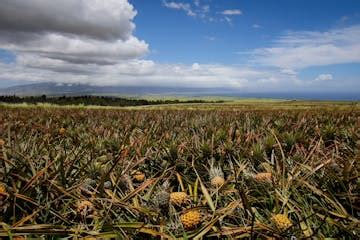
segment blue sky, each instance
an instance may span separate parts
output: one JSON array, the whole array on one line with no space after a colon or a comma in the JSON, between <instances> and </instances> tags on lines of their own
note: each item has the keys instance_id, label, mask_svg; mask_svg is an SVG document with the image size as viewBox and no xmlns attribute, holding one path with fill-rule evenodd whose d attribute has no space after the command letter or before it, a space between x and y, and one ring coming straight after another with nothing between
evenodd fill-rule
<instances>
[{"instance_id":1,"label":"blue sky","mask_svg":"<svg viewBox=\"0 0 360 240\"><path fill-rule=\"evenodd\" d=\"M104 5L95 0L82 1L68 0L55 4L45 0L4 0L0 7L0 87L32 82L51 81L69 83L83 83L95 85L156 86L238 89L240 91L327 91L360 92L360 0L279 0L275 1L265 0L124 0L108 0ZM15 4L23 8L14 8Z\"/></svg>"},{"instance_id":2,"label":"blue sky","mask_svg":"<svg viewBox=\"0 0 360 240\"><path fill-rule=\"evenodd\" d=\"M192 63L196 61L207 63L219 62L224 63L246 63L247 58L235 53L250 51L256 48L270 46L272 41L286 31L326 31L332 28L360 23L360 1L316 0L279 0L275 1L263 0L254 1L250 0L224 0L200 1L201 4L210 6L210 11L205 18L198 16L188 16L185 11L172 9L164 7L164 2L172 2L189 4L195 9L194 0L182 1L169 1L155 0L151 1L137 0L130 0L138 12L135 22L137 27L135 32L136 36L146 40L150 45L153 52L149 57L164 62L175 62ZM224 15L219 13L227 9L237 9L241 10L241 15L227 16L231 19L231 23L223 22ZM210 22L208 18L215 18L214 22ZM347 17L346 21L341 21L342 17Z\"/></svg>"}]
</instances>

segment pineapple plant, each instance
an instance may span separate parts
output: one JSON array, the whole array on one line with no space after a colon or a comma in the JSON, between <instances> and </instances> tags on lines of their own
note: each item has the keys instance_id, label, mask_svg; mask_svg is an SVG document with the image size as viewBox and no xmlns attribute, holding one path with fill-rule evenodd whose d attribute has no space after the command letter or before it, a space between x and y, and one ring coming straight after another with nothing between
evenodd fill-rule
<instances>
[{"instance_id":1,"label":"pineapple plant","mask_svg":"<svg viewBox=\"0 0 360 240\"><path fill-rule=\"evenodd\" d=\"M270 156L272 151L274 148L275 145L276 147L276 142L275 138L271 135L269 136L267 136L264 140L264 149L268 157L269 156Z\"/></svg>"},{"instance_id":2,"label":"pineapple plant","mask_svg":"<svg viewBox=\"0 0 360 240\"><path fill-rule=\"evenodd\" d=\"M296 133L292 132L286 132L283 137L284 139L284 149L285 151L290 152L293 147L296 143L297 141L297 137L298 135Z\"/></svg>"},{"instance_id":3,"label":"pineapple plant","mask_svg":"<svg viewBox=\"0 0 360 240\"><path fill-rule=\"evenodd\" d=\"M265 156L264 152L263 145L259 143L254 144L251 148L251 152L250 150L251 157L255 163L259 164L260 163L264 160L264 154Z\"/></svg>"},{"instance_id":4,"label":"pineapple plant","mask_svg":"<svg viewBox=\"0 0 360 240\"><path fill-rule=\"evenodd\" d=\"M212 150L209 144L205 143L201 145L201 150L200 148L202 156L203 159L207 159L211 157L212 151Z\"/></svg>"},{"instance_id":5,"label":"pineapple plant","mask_svg":"<svg viewBox=\"0 0 360 240\"><path fill-rule=\"evenodd\" d=\"M141 111L110 109L91 109L53 108L44 110L39 107L18 109L0 105L0 135L7 143L0 141L0 196L0 221L10 227L15 223L27 225L22 233L10 230L12 234L34 235L41 238L40 228L31 224L44 224L46 234L56 235L66 227L72 237L82 234L100 238L105 230L111 237L120 234L122 238L136 239L135 234L141 234L140 238L182 238L184 229L192 231L189 239L199 234L204 238L215 238L221 229L222 238L235 238L233 229L238 228L246 237L252 234L253 238L265 238L293 236L299 238L343 237L349 239L357 239L359 211L357 195L359 183L359 127L360 120L359 107L355 104L351 111L332 111L327 110L291 111L276 110L254 111L245 106L232 105L231 111L211 106L216 111L206 111L194 109L190 111L147 110ZM71 126L71 138L60 140L59 126ZM270 223L273 227L250 228L254 215L257 222ZM286 211L290 206L294 219L284 214L269 215L269 212ZM212 211L215 217L204 217L200 209ZM0 228L0 236L7 238L7 230ZM282 107L292 106L292 102L284 102ZM111 231L115 224L122 231ZM157 186L162 180L170 183ZM131 134L134 128L138 129L136 135ZM332 128L325 132L327 124ZM38 230L25 234L33 228ZM295 220L300 224L294 228ZM34 207L39 210L34 215ZM344 103L339 108L346 108Z\"/></svg>"}]
</instances>

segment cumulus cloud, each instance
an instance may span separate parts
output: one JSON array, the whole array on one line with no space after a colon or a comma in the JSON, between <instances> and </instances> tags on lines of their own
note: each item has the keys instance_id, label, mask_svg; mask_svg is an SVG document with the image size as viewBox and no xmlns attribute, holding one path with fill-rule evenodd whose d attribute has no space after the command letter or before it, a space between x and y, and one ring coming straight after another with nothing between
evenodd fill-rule
<instances>
[{"instance_id":1,"label":"cumulus cloud","mask_svg":"<svg viewBox=\"0 0 360 240\"><path fill-rule=\"evenodd\" d=\"M78 36L70 36L59 33L53 33L33 34L27 34L31 40L19 43L14 41L8 41L4 35L0 36L0 47L3 48L14 51L20 55L26 53L31 53L35 55L46 56L50 58L59 59L75 63L82 63L86 62L99 63L113 63L119 60L130 59L140 57L147 53L148 49L148 44L143 41L138 40L135 36L131 36L126 40L105 41ZM19 34L15 33L8 33L12 36L16 37Z\"/></svg>"},{"instance_id":2,"label":"cumulus cloud","mask_svg":"<svg viewBox=\"0 0 360 240\"><path fill-rule=\"evenodd\" d=\"M20 57L24 54L28 55L32 54L36 57L45 57L75 63L86 63L113 64L120 60L137 58L145 55L148 51L148 47L147 43L136 38L133 34L133 29L136 27L132 21L136 14L136 12L131 4L126 0L109 0L105 1L93 0L82 1L74 0L51 1L43 0L2 0L0 7L0 48L10 50L14 52Z\"/></svg>"},{"instance_id":3,"label":"cumulus cloud","mask_svg":"<svg viewBox=\"0 0 360 240\"><path fill-rule=\"evenodd\" d=\"M287 54L286 50L312 47L316 48L330 45L334 45L338 51L342 50L344 55L336 55L340 62L359 59L359 55L356 47L359 42L358 27L354 27L325 33L308 32L304 33L290 33L279 38L276 42L274 48L284 48L280 55L275 50L263 49L258 49L256 53L256 60L263 64L241 66L237 65L195 63L191 64L164 64L144 59L149 47L146 42L137 38L133 32L135 26L133 22L136 12L132 5L126 0L109 0L105 1L95 0L68 0L56 1L38 0L3 0L0 6L0 48L13 52L16 56L14 62L5 63L0 61L0 81L28 81L37 82L78 83L96 85L192 87L205 88L227 88L251 90L268 90L281 88L285 89L301 83L297 78L298 64L303 67L319 63L318 59L313 61L311 57L316 57L315 53L299 54L300 50L293 50L301 58L295 60L288 56L283 59L281 54ZM202 5L202 1L193 1L191 10L200 18L209 11L209 7ZM166 1L174 9L184 10L184 6L173 4ZM319 79L325 80L330 77L319 75ZM223 15L217 12L223 18L229 18L231 14ZM216 40L210 36L207 40ZM320 56L325 58L327 53ZM288 59L291 64L286 64Z\"/></svg>"},{"instance_id":4,"label":"cumulus cloud","mask_svg":"<svg viewBox=\"0 0 360 240\"><path fill-rule=\"evenodd\" d=\"M0 80L47 82L49 81L61 83L78 83L95 85L108 86L114 85L123 86L154 86L204 88L256 89L260 86L266 89L270 89L279 85L284 86L288 84L289 80L288 76L275 71L258 70L253 68L234 65L212 64L203 64L195 63L187 65L183 64L162 64L149 60L136 59L120 61L115 64L110 65L86 64L73 64L66 61L44 57L36 57L30 54L25 54L18 58L15 63L9 64L0 63Z\"/></svg>"},{"instance_id":5,"label":"cumulus cloud","mask_svg":"<svg viewBox=\"0 0 360 240\"><path fill-rule=\"evenodd\" d=\"M321 74L314 80L317 81L326 81L333 80L333 78L332 74Z\"/></svg>"},{"instance_id":6,"label":"cumulus cloud","mask_svg":"<svg viewBox=\"0 0 360 240\"><path fill-rule=\"evenodd\" d=\"M162 64L141 58L148 52L148 44L133 35L135 10L127 0L109 0L105 1L95 0L80 1L76 0L50 1L44 0L3 0L0 6L0 48L6 49L16 54L15 62L5 64L0 62L0 80L11 81L21 81L69 83L78 83L98 85L165 86L173 86L211 88L247 88L257 83L257 79L271 79L277 77L278 73L261 71L246 67L217 64ZM164 1L166 7L187 11L188 15L192 15L190 5ZM200 1L196 1L197 6L196 11L199 17L209 11L209 6L202 5Z\"/></svg>"},{"instance_id":7,"label":"cumulus cloud","mask_svg":"<svg viewBox=\"0 0 360 240\"><path fill-rule=\"evenodd\" d=\"M242 13L242 11L238 9L228 9L221 12L223 15L241 15Z\"/></svg>"},{"instance_id":8,"label":"cumulus cloud","mask_svg":"<svg viewBox=\"0 0 360 240\"><path fill-rule=\"evenodd\" d=\"M125 0L109 0L105 1L91 0L82 1L74 0L49 1L47 0L2 0L0 10L0 29L9 31L30 32L56 32L87 36L102 39L120 39L125 40L130 36L134 26L131 20L135 17L136 13L132 5Z\"/></svg>"},{"instance_id":9,"label":"cumulus cloud","mask_svg":"<svg viewBox=\"0 0 360 240\"><path fill-rule=\"evenodd\" d=\"M271 47L257 49L253 52L254 56L254 62L265 65L291 69L301 69L312 66L319 66L335 64L352 63L360 63L360 25L355 25L355 26L339 29L335 29L325 32L314 32L310 31L292 32L288 32L275 41Z\"/></svg>"}]
</instances>

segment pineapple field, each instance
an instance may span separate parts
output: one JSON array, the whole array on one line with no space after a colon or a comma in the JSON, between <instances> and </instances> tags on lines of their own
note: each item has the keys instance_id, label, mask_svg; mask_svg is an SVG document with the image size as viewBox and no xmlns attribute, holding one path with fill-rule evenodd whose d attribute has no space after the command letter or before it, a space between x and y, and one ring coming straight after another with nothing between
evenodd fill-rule
<instances>
[{"instance_id":1,"label":"pineapple field","mask_svg":"<svg viewBox=\"0 0 360 240\"><path fill-rule=\"evenodd\" d=\"M24 107L0 106L0 238L27 239L33 238L56 239L62 238L141 239L197 239L232 238L263 239L337 238L356 239L360 234L360 107L354 104L271 103L194 104L170 106L130 108Z\"/></svg>"}]
</instances>

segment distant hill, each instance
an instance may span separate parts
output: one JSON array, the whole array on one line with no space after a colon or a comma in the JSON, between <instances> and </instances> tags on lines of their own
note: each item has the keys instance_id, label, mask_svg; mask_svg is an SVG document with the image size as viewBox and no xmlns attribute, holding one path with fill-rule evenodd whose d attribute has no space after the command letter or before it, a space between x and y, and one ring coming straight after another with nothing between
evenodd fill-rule
<instances>
[{"instance_id":1,"label":"distant hill","mask_svg":"<svg viewBox=\"0 0 360 240\"><path fill-rule=\"evenodd\" d=\"M249 92L245 90L233 89L219 89L203 88L199 89L195 88L172 87L154 87L102 86L94 86L82 84L60 84L47 82L49 83L40 83L21 85L0 89L0 95L33 96L38 96L42 95L53 96L83 96L87 95L123 97L149 97L153 96L157 97L170 96L179 97L183 96L188 97L204 97L204 96L252 98L290 99L323 100L337 100L360 101L360 94L359 90L354 90L354 92L313 92L309 91L289 92Z\"/></svg>"},{"instance_id":2,"label":"distant hill","mask_svg":"<svg viewBox=\"0 0 360 240\"><path fill-rule=\"evenodd\" d=\"M207 94L212 95L211 91L196 89L178 88L156 87L135 87L113 86L95 86L80 84L67 84L45 83L36 83L34 84L22 85L16 86L0 89L0 95L34 96L43 95L56 96L65 95L69 96L92 95L125 95L129 96L158 95L198 95L196 94L205 95Z\"/></svg>"},{"instance_id":3,"label":"distant hill","mask_svg":"<svg viewBox=\"0 0 360 240\"><path fill-rule=\"evenodd\" d=\"M58 95L67 94L71 95L76 94L89 94L94 92L95 90L93 87L84 85L69 85L61 84L61 85L53 83L38 83L34 84L22 85L0 89L0 95L12 95L25 96L48 95Z\"/></svg>"}]
</instances>

